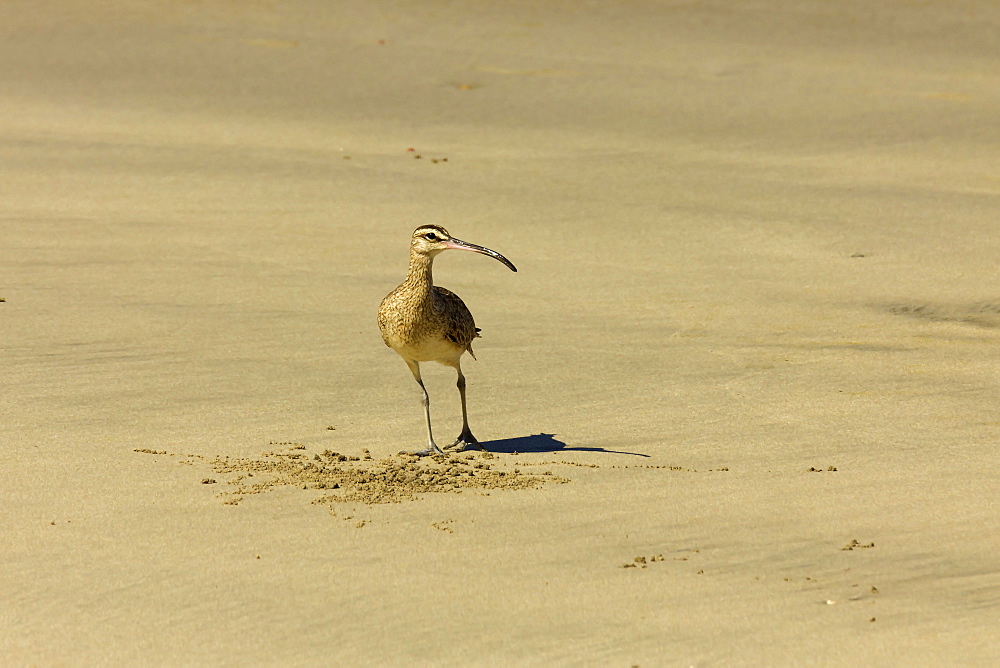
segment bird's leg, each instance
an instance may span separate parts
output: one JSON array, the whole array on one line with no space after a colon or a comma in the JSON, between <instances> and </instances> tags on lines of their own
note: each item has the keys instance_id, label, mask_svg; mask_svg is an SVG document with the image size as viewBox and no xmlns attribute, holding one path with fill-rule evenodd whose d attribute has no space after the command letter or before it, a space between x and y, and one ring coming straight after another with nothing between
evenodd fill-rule
<instances>
[{"instance_id":1,"label":"bird's leg","mask_svg":"<svg viewBox=\"0 0 1000 668\"><path fill-rule=\"evenodd\" d=\"M474 446L485 452L485 449L478 441L472 433L468 423L466 396L466 380L460 368L461 367L457 367L458 375L457 384L460 394L463 419L463 428L457 440L450 445L446 446L446 449L457 452L462 452Z\"/></svg>"},{"instance_id":2,"label":"bird's leg","mask_svg":"<svg viewBox=\"0 0 1000 668\"><path fill-rule=\"evenodd\" d=\"M422 403L424 407L427 427L428 441L428 448L420 451L403 451L399 454L410 454L420 456L424 456L436 454L445 454L437 445L434 440L432 435L431 420L429 406L429 396L420 376L419 363L407 360L407 363L415 379L421 388L423 395Z\"/></svg>"}]
</instances>

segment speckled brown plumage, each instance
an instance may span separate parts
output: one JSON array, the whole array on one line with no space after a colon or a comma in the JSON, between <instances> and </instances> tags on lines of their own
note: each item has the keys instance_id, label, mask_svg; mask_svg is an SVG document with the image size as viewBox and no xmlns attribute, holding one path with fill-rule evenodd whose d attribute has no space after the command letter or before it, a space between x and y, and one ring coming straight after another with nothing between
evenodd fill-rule
<instances>
[{"instance_id":1,"label":"speckled brown plumage","mask_svg":"<svg viewBox=\"0 0 1000 668\"><path fill-rule=\"evenodd\" d=\"M408 349L415 352L417 361L440 361L435 359L419 359L424 356L417 352L428 347L428 343L435 340L451 342L458 350L458 356L467 351L475 358L472 348L472 340L480 335L472 314L462 300L456 294L445 288L432 285L431 266L432 260L418 257L411 259L411 270L406 280L385 297L379 309L378 320L384 342L388 347L396 349Z\"/></svg>"},{"instance_id":2,"label":"speckled brown plumage","mask_svg":"<svg viewBox=\"0 0 1000 668\"><path fill-rule=\"evenodd\" d=\"M480 446L468 426L465 395L465 379L461 369L460 358L467 351L473 356L472 340L480 335L472 314L461 299L451 291L433 284L432 267L434 256L447 249L468 250L489 255L516 271L512 263L495 251L453 238L443 227L427 224L416 229L411 238L409 270L405 280L383 299L378 312L378 322L384 342L402 357L423 391L429 448L416 454L442 453L432 438L429 409L429 398L420 376L419 362L435 361L456 368L463 412L463 429L458 439L448 448L462 450L471 445Z\"/></svg>"}]
</instances>

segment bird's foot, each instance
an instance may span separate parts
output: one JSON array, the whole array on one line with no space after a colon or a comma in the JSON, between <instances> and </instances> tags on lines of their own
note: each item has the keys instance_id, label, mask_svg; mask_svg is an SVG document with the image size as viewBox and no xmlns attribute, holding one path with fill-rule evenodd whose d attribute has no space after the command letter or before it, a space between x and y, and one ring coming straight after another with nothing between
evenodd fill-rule
<instances>
[{"instance_id":1,"label":"bird's foot","mask_svg":"<svg viewBox=\"0 0 1000 668\"><path fill-rule=\"evenodd\" d=\"M454 443L445 446L445 450L456 453L466 451L475 448L485 452L486 450L470 432L463 432Z\"/></svg>"},{"instance_id":2,"label":"bird's foot","mask_svg":"<svg viewBox=\"0 0 1000 668\"><path fill-rule=\"evenodd\" d=\"M417 451L400 451L399 455L410 455L424 457L422 456L445 455L447 454L435 444L432 443L428 448Z\"/></svg>"}]
</instances>

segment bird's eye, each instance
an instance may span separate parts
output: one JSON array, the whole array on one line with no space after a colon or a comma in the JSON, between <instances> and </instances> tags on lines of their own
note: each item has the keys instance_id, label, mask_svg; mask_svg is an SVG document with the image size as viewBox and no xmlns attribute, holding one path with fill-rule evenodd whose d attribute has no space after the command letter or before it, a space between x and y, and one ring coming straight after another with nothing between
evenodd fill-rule
<instances>
[{"instance_id":1,"label":"bird's eye","mask_svg":"<svg viewBox=\"0 0 1000 668\"><path fill-rule=\"evenodd\" d=\"M437 240L438 237L433 233L426 233L425 238L432 241Z\"/></svg>"}]
</instances>

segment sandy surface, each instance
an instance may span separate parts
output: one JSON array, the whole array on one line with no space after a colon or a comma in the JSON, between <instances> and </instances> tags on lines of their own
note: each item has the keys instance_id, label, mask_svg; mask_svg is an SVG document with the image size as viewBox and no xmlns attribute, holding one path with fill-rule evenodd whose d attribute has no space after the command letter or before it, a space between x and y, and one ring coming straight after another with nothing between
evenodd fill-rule
<instances>
[{"instance_id":1,"label":"sandy surface","mask_svg":"<svg viewBox=\"0 0 1000 668\"><path fill-rule=\"evenodd\" d=\"M981 664L1000 662L997 449L1000 433L999 10L993 2L423 2L7 2L0 3L0 398L0 650L5 665L414 663L654 665ZM379 300L404 277L409 232L426 222L506 254L519 273L479 255L451 253L437 259L435 280L464 297L484 334L467 369L473 430L493 452L432 461L395 456L425 438L417 390L402 361L382 344L374 320ZM458 433L460 418L452 371L434 366L425 369L440 440Z\"/></svg>"}]
</instances>

